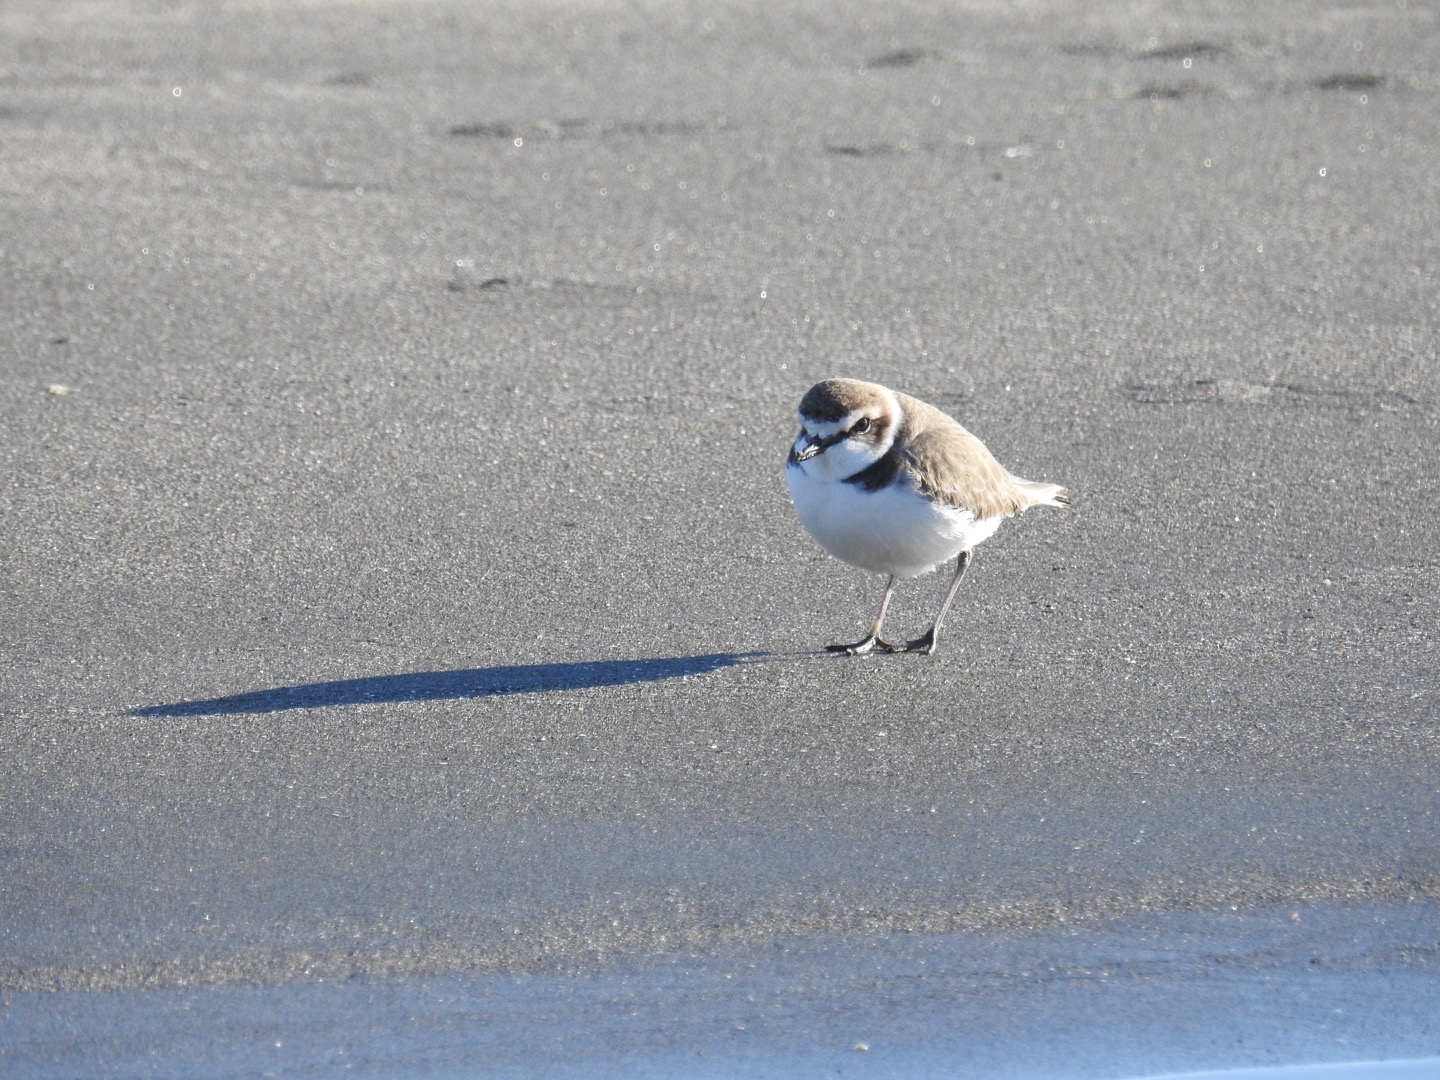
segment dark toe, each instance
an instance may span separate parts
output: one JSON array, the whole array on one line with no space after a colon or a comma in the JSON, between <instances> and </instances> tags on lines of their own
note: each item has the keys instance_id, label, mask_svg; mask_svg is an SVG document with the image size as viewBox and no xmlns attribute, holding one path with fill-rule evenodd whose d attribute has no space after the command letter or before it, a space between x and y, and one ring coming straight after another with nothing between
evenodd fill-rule
<instances>
[{"instance_id":1,"label":"dark toe","mask_svg":"<svg viewBox=\"0 0 1440 1080\"><path fill-rule=\"evenodd\" d=\"M827 651L852 655L865 655L874 650L878 650L889 653L904 650L897 650L895 646L873 635L861 641L853 644L833 644L825 646Z\"/></svg>"},{"instance_id":2,"label":"dark toe","mask_svg":"<svg viewBox=\"0 0 1440 1080\"><path fill-rule=\"evenodd\" d=\"M922 637L909 641L905 647L904 652L918 652L925 655L929 655L933 653L936 647L936 640L933 628Z\"/></svg>"}]
</instances>

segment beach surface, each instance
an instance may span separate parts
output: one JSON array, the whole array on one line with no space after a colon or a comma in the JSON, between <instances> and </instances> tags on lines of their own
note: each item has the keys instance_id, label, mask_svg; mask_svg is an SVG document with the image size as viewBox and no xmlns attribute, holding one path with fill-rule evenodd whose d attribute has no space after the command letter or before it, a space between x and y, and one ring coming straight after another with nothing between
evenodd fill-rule
<instances>
[{"instance_id":1,"label":"beach surface","mask_svg":"<svg viewBox=\"0 0 1440 1080\"><path fill-rule=\"evenodd\" d=\"M1440 594L1440 10L1415 0L1380 3L770 3L104 2L0 5L0 1071L6 1075L1085 1076L1440 1056L1440 758L1436 597ZM1067 485L1075 504L1008 521L977 553L934 656L835 657L821 646L863 636L884 582L827 558L794 520L782 469L804 389L833 374L880 381L952 412L1019 476ZM914 637L928 625L945 584L938 574L901 585L886 628Z\"/></svg>"}]
</instances>

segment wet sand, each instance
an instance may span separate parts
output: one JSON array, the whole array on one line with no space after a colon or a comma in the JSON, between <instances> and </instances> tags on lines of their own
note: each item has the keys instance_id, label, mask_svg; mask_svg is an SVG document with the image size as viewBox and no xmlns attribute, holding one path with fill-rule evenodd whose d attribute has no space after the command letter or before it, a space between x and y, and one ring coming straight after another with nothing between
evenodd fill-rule
<instances>
[{"instance_id":1,"label":"wet sand","mask_svg":"<svg viewBox=\"0 0 1440 1080\"><path fill-rule=\"evenodd\" d=\"M1346 909L1314 905L1132 917L1031 931L791 936L743 947L659 952L634 962L596 965L582 972L295 980L285 983L11 995L12 1054L29 1075L182 1076L331 1073L385 1076L641 1077L986 1076L1141 1077L1178 1061L1246 1060L1270 1064L1414 1053L1434 1045L1435 1020L1419 1004L1433 1001L1434 962L1408 954L1408 942L1431 935L1440 909L1434 903ZM1440 1058L1402 1080L1434 1077ZM1331 1080L1277 1076L1246 1080Z\"/></svg>"},{"instance_id":2,"label":"wet sand","mask_svg":"<svg viewBox=\"0 0 1440 1080\"><path fill-rule=\"evenodd\" d=\"M942 13L869 5L235 4L7 5L0 13L0 325L0 506L5 524L0 654L0 1067L38 1077L113 1058L244 1074L263 1060L243 1038L233 1059L146 1032L172 1007L218 1018L239 1001L255 1032L310 1030L374 1047L372 1075L426 1058L355 995L437 1018L479 996L493 1020L437 1020L436 1036L471 1068L495 1030L513 1041L497 1076L753 1063L871 1075L930 1069L927 1047L976 1046L968 1075L1005 1075L1007 1060L1084 1075L1439 1054L1436 682L1437 505L1440 20L1424 5L1194 4L1182 10L976 4ZM1008 523L978 551L937 655L844 659L818 650L864 632L882 584L819 553L789 510L781 468L800 394L833 373L881 380L952 411L1022 476L1069 485L1076 505ZM749 1044L718 1034L740 1005L720 977L751 965L799 998ZM1144 1055L1081 1041L1075 1026L1133 1025L1151 981L1164 988ZM1076 973L1100 955L1131 966L1159 951L1174 965L1137 975L1122 1003ZM1268 955L1279 997L1207 978L1207 962ZM897 634L923 631L944 582L905 584L890 611ZM866 1020L897 1035L884 1056L839 1045ZM808 1024L817 1056L778 1060L786 1032ZM1347 963L1307 985L1312 959L1340 950ZM1061 978L1014 959L1031 942ZM610 1009L637 985L636 1027ZM265 1066L339 1070L300 1054ZM613 1041L586 1041L602 1012Z\"/></svg>"}]
</instances>

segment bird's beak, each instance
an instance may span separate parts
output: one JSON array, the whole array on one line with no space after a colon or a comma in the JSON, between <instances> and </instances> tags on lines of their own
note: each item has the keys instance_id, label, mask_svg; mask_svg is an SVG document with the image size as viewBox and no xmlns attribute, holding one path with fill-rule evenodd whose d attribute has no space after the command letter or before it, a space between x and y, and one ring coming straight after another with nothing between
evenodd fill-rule
<instances>
[{"instance_id":1,"label":"bird's beak","mask_svg":"<svg viewBox=\"0 0 1440 1080\"><path fill-rule=\"evenodd\" d=\"M807 461L847 438L850 433L842 431L828 436L809 434L805 435L805 444L801 449L794 451L794 459L797 463Z\"/></svg>"},{"instance_id":2,"label":"bird's beak","mask_svg":"<svg viewBox=\"0 0 1440 1080\"><path fill-rule=\"evenodd\" d=\"M828 444L819 436L809 435L807 439L806 445L795 453L796 462L802 462L813 458L826 449Z\"/></svg>"}]
</instances>

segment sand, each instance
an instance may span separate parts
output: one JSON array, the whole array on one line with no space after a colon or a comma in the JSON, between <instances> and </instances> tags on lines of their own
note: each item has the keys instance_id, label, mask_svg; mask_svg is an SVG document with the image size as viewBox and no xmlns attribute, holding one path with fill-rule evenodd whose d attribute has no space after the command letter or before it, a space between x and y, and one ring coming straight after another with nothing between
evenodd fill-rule
<instances>
[{"instance_id":1,"label":"sand","mask_svg":"<svg viewBox=\"0 0 1440 1080\"><path fill-rule=\"evenodd\" d=\"M0 8L0 946L0 1071L15 1075L230 1075L343 1068L326 1046L370 1047L370 1075L420 1075L438 1045L469 1075L730 1074L768 1062L781 1075L1086 1075L1440 1055L1437 691L1440 19L1424 4L891 4L30 3ZM935 656L836 658L820 646L864 634L883 583L825 557L794 520L782 474L799 396L831 374L880 380L953 412L1018 474L1071 488L1073 507L1030 511L980 547ZM944 587L940 574L901 587L887 625L899 637L923 631ZM1099 994L1089 970L1113 962L1129 990ZM194 1042L162 1021L172 1007L205 1019Z\"/></svg>"}]
</instances>

